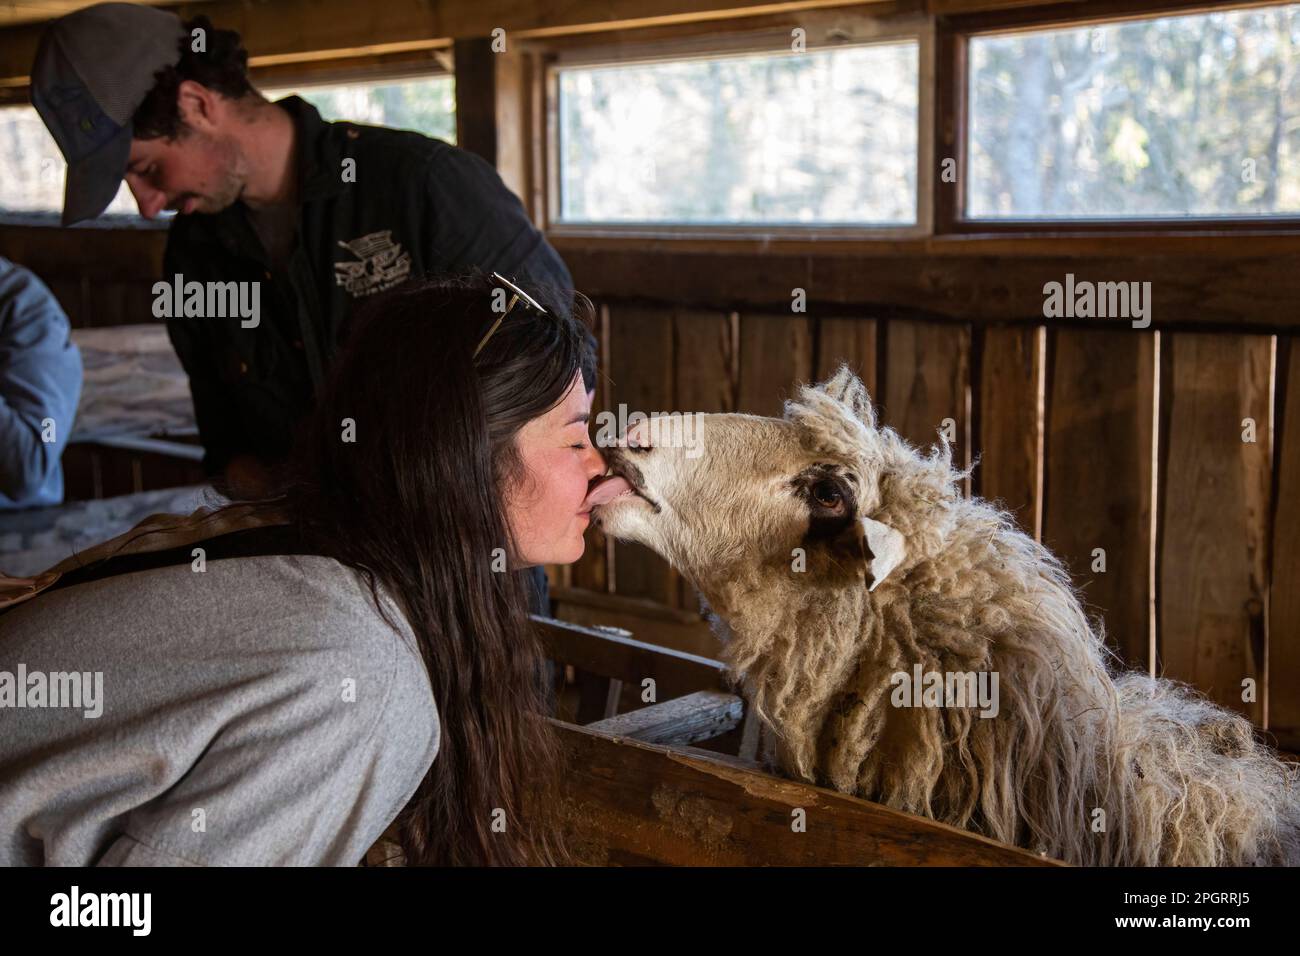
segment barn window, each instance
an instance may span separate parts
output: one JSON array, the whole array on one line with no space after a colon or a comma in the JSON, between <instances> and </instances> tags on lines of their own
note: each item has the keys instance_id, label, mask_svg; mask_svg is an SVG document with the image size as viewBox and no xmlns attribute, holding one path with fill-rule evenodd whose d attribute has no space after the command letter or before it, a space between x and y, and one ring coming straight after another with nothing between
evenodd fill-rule
<instances>
[{"instance_id":1,"label":"barn window","mask_svg":"<svg viewBox=\"0 0 1300 956\"><path fill-rule=\"evenodd\" d=\"M454 79L447 75L407 79L306 86L295 88L262 88L263 94L273 101L295 93L317 107L325 120L342 120L414 130L455 143ZM6 174L0 177L0 212L57 214L62 210L66 165L61 153L32 106L0 107L0 154ZM124 182L103 216L139 218L136 202Z\"/></svg>"},{"instance_id":2,"label":"barn window","mask_svg":"<svg viewBox=\"0 0 1300 956\"><path fill-rule=\"evenodd\" d=\"M969 43L969 104L966 151L970 168L964 207L968 220L1089 220L1280 217L1300 214L1300 4L1019 32L973 35Z\"/></svg>"},{"instance_id":3,"label":"barn window","mask_svg":"<svg viewBox=\"0 0 1300 956\"><path fill-rule=\"evenodd\" d=\"M27 213L57 213L62 210L66 167L63 157L35 109L30 106L0 107L0 165L5 170L0 179L0 212ZM138 216L137 207L127 187L123 184L104 214Z\"/></svg>"},{"instance_id":4,"label":"barn window","mask_svg":"<svg viewBox=\"0 0 1300 956\"><path fill-rule=\"evenodd\" d=\"M290 88L265 88L261 91L268 99L277 100L289 95L298 95L317 108L326 121L346 120L359 123L414 130L454 144L456 132L454 93L454 78L450 75L406 79L321 85L306 85Z\"/></svg>"},{"instance_id":5,"label":"barn window","mask_svg":"<svg viewBox=\"0 0 1300 956\"><path fill-rule=\"evenodd\" d=\"M558 96L556 224L794 225L909 226L917 222L919 43L909 39L795 52L753 52L662 61L557 68L555 89Z\"/></svg>"}]
</instances>

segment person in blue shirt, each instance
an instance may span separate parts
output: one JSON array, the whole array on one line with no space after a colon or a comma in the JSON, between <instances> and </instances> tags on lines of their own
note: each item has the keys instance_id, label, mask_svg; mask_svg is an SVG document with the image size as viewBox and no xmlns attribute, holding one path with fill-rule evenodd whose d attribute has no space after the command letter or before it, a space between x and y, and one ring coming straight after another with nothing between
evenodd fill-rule
<instances>
[{"instance_id":1,"label":"person in blue shirt","mask_svg":"<svg viewBox=\"0 0 1300 956\"><path fill-rule=\"evenodd\" d=\"M71 341L69 321L51 291L30 271L0 256L0 511L62 503L64 489L61 456L71 432L81 391L82 363L78 347Z\"/></svg>"}]
</instances>

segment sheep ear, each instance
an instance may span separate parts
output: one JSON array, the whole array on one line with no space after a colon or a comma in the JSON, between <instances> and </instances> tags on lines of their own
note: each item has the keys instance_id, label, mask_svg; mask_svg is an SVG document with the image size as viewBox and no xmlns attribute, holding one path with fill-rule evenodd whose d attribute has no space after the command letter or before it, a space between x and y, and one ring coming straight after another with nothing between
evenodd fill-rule
<instances>
[{"instance_id":1,"label":"sheep ear","mask_svg":"<svg viewBox=\"0 0 1300 956\"><path fill-rule=\"evenodd\" d=\"M873 580L868 589L873 591L902 561L906 553L904 538L900 532L884 524L862 515L858 520L861 531L871 558L870 573Z\"/></svg>"},{"instance_id":2,"label":"sheep ear","mask_svg":"<svg viewBox=\"0 0 1300 956\"><path fill-rule=\"evenodd\" d=\"M876 427L875 414L867 390L862 382L847 364L842 364L831 378L819 386L820 390L846 407L854 417L870 427Z\"/></svg>"}]
</instances>

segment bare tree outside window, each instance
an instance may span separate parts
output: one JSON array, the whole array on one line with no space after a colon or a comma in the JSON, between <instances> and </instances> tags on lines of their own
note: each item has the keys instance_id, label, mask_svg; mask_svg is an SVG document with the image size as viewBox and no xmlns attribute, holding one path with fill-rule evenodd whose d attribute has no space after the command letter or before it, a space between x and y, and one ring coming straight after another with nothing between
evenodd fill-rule
<instances>
[{"instance_id":1,"label":"bare tree outside window","mask_svg":"<svg viewBox=\"0 0 1300 956\"><path fill-rule=\"evenodd\" d=\"M414 130L455 143L454 78L444 75L403 80L307 87L300 89L264 89L263 94L274 101L295 92L316 107L326 120L342 120ZM58 213L62 208L66 167L62 154L32 106L0 108L0 154L6 174L0 178L0 210L21 213ZM138 208L125 182L103 215L138 217Z\"/></svg>"},{"instance_id":2,"label":"bare tree outside window","mask_svg":"<svg viewBox=\"0 0 1300 956\"><path fill-rule=\"evenodd\" d=\"M971 167L966 212L970 218L1103 218L1297 215L1300 211L1300 5L1281 6L972 38L970 46L968 153Z\"/></svg>"},{"instance_id":3,"label":"bare tree outside window","mask_svg":"<svg viewBox=\"0 0 1300 956\"><path fill-rule=\"evenodd\" d=\"M744 55L630 65L564 68L559 73L560 222L736 224L915 224L917 214L918 46L915 40L787 54Z\"/></svg>"},{"instance_id":4,"label":"bare tree outside window","mask_svg":"<svg viewBox=\"0 0 1300 956\"><path fill-rule=\"evenodd\" d=\"M455 79L448 75L393 81L379 81L292 88L267 88L261 92L273 101L289 95L298 95L318 109L324 119L331 121L344 120L364 124L411 130L455 144Z\"/></svg>"},{"instance_id":5,"label":"bare tree outside window","mask_svg":"<svg viewBox=\"0 0 1300 956\"><path fill-rule=\"evenodd\" d=\"M62 210L66 167L62 154L34 108L30 106L0 107L0 164L5 172L0 178L0 210L19 213L57 213ZM117 194L105 211L105 215L119 215L138 216L138 210L129 189L123 183Z\"/></svg>"}]
</instances>

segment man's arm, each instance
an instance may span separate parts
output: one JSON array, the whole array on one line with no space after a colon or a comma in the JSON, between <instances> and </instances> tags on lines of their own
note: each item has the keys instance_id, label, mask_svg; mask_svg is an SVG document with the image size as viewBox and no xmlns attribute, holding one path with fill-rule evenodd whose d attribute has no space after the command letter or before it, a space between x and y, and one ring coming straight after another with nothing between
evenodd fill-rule
<instances>
[{"instance_id":1,"label":"man's arm","mask_svg":"<svg viewBox=\"0 0 1300 956\"><path fill-rule=\"evenodd\" d=\"M72 430L81 388L82 365L79 351L70 339L70 323L50 290L30 271L0 260L0 450L0 494L15 503L55 504L55 500L33 500L45 489L50 477L59 467L61 455ZM43 441L43 436L52 432L54 441ZM45 427L46 419L53 422L52 430Z\"/></svg>"},{"instance_id":2,"label":"man's arm","mask_svg":"<svg viewBox=\"0 0 1300 956\"><path fill-rule=\"evenodd\" d=\"M166 321L168 335L188 377L200 437L205 449L204 470L209 476L221 473L229 461L241 451L240 431L234 409L233 398L221 377L217 363L221 353L218 342L213 338L214 324L201 318L174 317ZM174 232L169 232L164 258L163 280L170 283L178 272L188 279L201 279L202 268L189 256L183 240L178 240Z\"/></svg>"}]
</instances>

